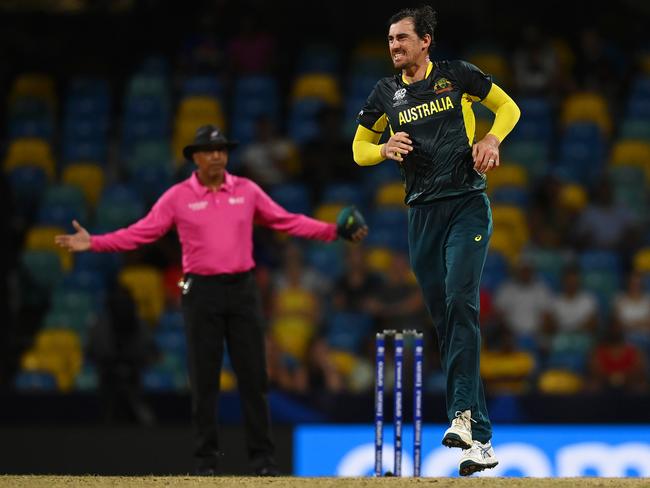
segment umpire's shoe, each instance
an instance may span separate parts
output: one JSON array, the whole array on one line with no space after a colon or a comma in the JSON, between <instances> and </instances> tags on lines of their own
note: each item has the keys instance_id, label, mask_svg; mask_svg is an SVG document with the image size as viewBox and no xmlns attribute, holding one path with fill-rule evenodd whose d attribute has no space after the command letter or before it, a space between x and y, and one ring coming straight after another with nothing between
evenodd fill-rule
<instances>
[{"instance_id":1,"label":"umpire's shoe","mask_svg":"<svg viewBox=\"0 0 650 488\"><path fill-rule=\"evenodd\" d=\"M456 411L456 417L452 420L451 425L446 431L442 440L442 444L448 447L453 448L470 449L472 446L472 435L471 422L475 422L471 417L471 410Z\"/></svg>"},{"instance_id":2,"label":"umpire's shoe","mask_svg":"<svg viewBox=\"0 0 650 488\"><path fill-rule=\"evenodd\" d=\"M468 476L477 472L496 467L498 463L495 453L490 441L484 444L476 440L474 440L471 448L463 451L463 453L459 463L459 474L462 476Z\"/></svg>"},{"instance_id":3,"label":"umpire's shoe","mask_svg":"<svg viewBox=\"0 0 650 488\"><path fill-rule=\"evenodd\" d=\"M253 459L253 463L254 472L256 476L269 477L276 477L281 475L281 474L274 459L272 457L265 456Z\"/></svg>"}]
</instances>

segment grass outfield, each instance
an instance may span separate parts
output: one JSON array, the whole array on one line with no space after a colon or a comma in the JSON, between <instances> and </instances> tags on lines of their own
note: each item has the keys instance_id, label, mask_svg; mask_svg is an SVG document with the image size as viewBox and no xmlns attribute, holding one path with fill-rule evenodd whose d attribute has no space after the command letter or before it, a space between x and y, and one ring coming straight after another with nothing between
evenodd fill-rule
<instances>
[{"instance_id":1,"label":"grass outfield","mask_svg":"<svg viewBox=\"0 0 650 488\"><path fill-rule=\"evenodd\" d=\"M237 477L188 477L176 476L162 477L158 476L144 477L71 476L6 476L0 476L0 488L50 488L69 487L76 488L135 487L150 488L157 487L182 488L207 487L218 488L223 487L252 488L256 487L273 488L344 488L395 487L417 487L430 486L434 488L462 488L466 487L491 488L529 488L533 487L552 488L638 488L650 486L650 479L616 478L565 478L561 479L539 478L422 478L415 479L411 478L303 478L291 477L269 478Z\"/></svg>"}]
</instances>

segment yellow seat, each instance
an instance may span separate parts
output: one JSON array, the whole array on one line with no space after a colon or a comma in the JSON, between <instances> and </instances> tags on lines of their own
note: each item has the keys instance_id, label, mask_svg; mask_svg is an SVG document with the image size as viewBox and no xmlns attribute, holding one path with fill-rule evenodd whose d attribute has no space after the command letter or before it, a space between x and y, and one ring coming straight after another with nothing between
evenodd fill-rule
<instances>
[{"instance_id":1,"label":"yellow seat","mask_svg":"<svg viewBox=\"0 0 650 488\"><path fill-rule=\"evenodd\" d=\"M610 159L611 165L629 165L639 167L644 170L646 176L646 180L650 185L650 143L636 140L623 140L614 144Z\"/></svg>"},{"instance_id":2,"label":"yellow seat","mask_svg":"<svg viewBox=\"0 0 650 488\"><path fill-rule=\"evenodd\" d=\"M496 228L495 228L490 239L489 247L491 252L499 252L507 259L510 264L514 264L520 255L521 247L511 236L510 232Z\"/></svg>"},{"instance_id":3,"label":"yellow seat","mask_svg":"<svg viewBox=\"0 0 650 488\"><path fill-rule=\"evenodd\" d=\"M353 52L353 57L358 58L377 58L383 60L387 58L388 50L387 44L385 42L381 42L374 40L366 40L359 43L355 48Z\"/></svg>"},{"instance_id":4,"label":"yellow seat","mask_svg":"<svg viewBox=\"0 0 650 488\"><path fill-rule=\"evenodd\" d=\"M519 250L528 242L529 236L526 218L523 211L518 207L510 205L501 205L497 204L492 206L493 224L495 232L508 232Z\"/></svg>"},{"instance_id":5,"label":"yellow seat","mask_svg":"<svg viewBox=\"0 0 650 488\"><path fill-rule=\"evenodd\" d=\"M496 83L503 87L510 84L511 77L508 63L504 57L497 53L478 53L469 57L469 61L483 71L484 73L492 75L495 79Z\"/></svg>"},{"instance_id":6,"label":"yellow seat","mask_svg":"<svg viewBox=\"0 0 650 488\"><path fill-rule=\"evenodd\" d=\"M355 355L349 352L345 351L334 350L330 352L329 357L337 371L347 378L351 376L355 369L359 360Z\"/></svg>"},{"instance_id":7,"label":"yellow seat","mask_svg":"<svg viewBox=\"0 0 650 488\"><path fill-rule=\"evenodd\" d=\"M366 256L366 262L370 270L381 273L387 273L392 263L393 253L389 248L379 247L368 248Z\"/></svg>"},{"instance_id":8,"label":"yellow seat","mask_svg":"<svg viewBox=\"0 0 650 488\"><path fill-rule=\"evenodd\" d=\"M51 76L43 74L33 73L29 73L18 76L14 81L9 96L9 106L16 100L23 97L38 98L44 100L53 108L55 108L57 99L54 81Z\"/></svg>"},{"instance_id":9,"label":"yellow seat","mask_svg":"<svg viewBox=\"0 0 650 488\"><path fill-rule=\"evenodd\" d=\"M177 116L178 119L186 119L190 120L196 117L204 118L205 117L210 117L216 125L218 121L223 121L223 109L221 103L217 98L206 96L191 96L181 100L178 107ZM220 129L223 125L219 125Z\"/></svg>"},{"instance_id":10,"label":"yellow seat","mask_svg":"<svg viewBox=\"0 0 650 488\"><path fill-rule=\"evenodd\" d=\"M588 196L586 190L578 184L572 183L567 183L562 186L559 193L559 199L561 207L576 212L584 209L588 202Z\"/></svg>"},{"instance_id":11,"label":"yellow seat","mask_svg":"<svg viewBox=\"0 0 650 488\"><path fill-rule=\"evenodd\" d=\"M521 188L526 188L528 184L528 176L526 170L522 166L515 164L503 164L495 170L488 173L488 190L490 193L499 188L505 186L513 186Z\"/></svg>"},{"instance_id":12,"label":"yellow seat","mask_svg":"<svg viewBox=\"0 0 650 488\"><path fill-rule=\"evenodd\" d=\"M328 74L322 74L315 73L302 75L295 81L292 92L292 100L296 101L305 98L314 98L321 99L330 105L338 106L341 101L341 96L337 82L335 78Z\"/></svg>"},{"instance_id":13,"label":"yellow seat","mask_svg":"<svg viewBox=\"0 0 650 488\"><path fill-rule=\"evenodd\" d=\"M50 180L55 176L55 165L50 146L45 140L38 138L19 138L10 143L4 163L4 167L6 171L10 171L19 166L36 166L42 168Z\"/></svg>"},{"instance_id":14,"label":"yellow seat","mask_svg":"<svg viewBox=\"0 0 650 488\"><path fill-rule=\"evenodd\" d=\"M67 329L46 329L39 332L35 340L34 346L23 354L21 361L21 368L28 371L42 371L50 373L56 378L58 388L62 391L69 391L74 386L74 379L81 369L82 361L82 352L79 337L74 331Z\"/></svg>"},{"instance_id":15,"label":"yellow seat","mask_svg":"<svg viewBox=\"0 0 650 488\"><path fill-rule=\"evenodd\" d=\"M538 381L538 388L540 392L547 394L575 394L582 390L583 386L583 381L578 375L572 372L558 369L550 369L541 374Z\"/></svg>"},{"instance_id":16,"label":"yellow seat","mask_svg":"<svg viewBox=\"0 0 650 488\"><path fill-rule=\"evenodd\" d=\"M81 189L84 194L86 201L90 203L92 207L95 207L101 194L104 184L104 172L102 168L96 164L90 163L76 163L65 167L62 177L62 182L71 185L76 186Z\"/></svg>"},{"instance_id":17,"label":"yellow seat","mask_svg":"<svg viewBox=\"0 0 650 488\"><path fill-rule=\"evenodd\" d=\"M346 206L342 204L328 203L319 205L314 212L314 218L327 222L336 222L337 217L339 213Z\"/></svg>"},{"instance_id":18,"label":"yellow seat","mask_svg":"<svg viewBox=\"0 0 650 488\"><path fill-rule=\"evenodd\" d=\"M67 233L66 229L56 226L38 226L30 228L27 233L24 250L41 250L52 251L58 254L61 264L62 269L66 272L72 270L73 260L72 253L71 253L55 244L54 240L55 236Z\"/></svg>"},{"instance_id":19,"label":"yellow seat","mask_svg":"<svg viewBox=\"0 0 650 488\"><path fill-rule=\"evenodd\" d=\"M475 119L474 143L475 142L479 141L482 140L492 127L494 121L481 117Z\"/></svg>"},{"instance_id":20,"label":"yellow seat","mask_svg":"<svg viewBox=\"0 0 650 488\"><path fill-rule=\"evenodd\" d=\"M178 165L182 164L185 160L181 150L192 141L193 141L197 128L203 125L211 124L215 124L223 130L225 127L225 120L222 115L220 119L204 115L197 115L196 117L188 118L176 118L174 133L172 141L172 148L175 159Z\"/></svg>"},{"instance_id":21,"label":"yellow seat","mask_svg":"<svg viewBox=\"0 0 650 488\"><path fill-rule=\"evenodd\" d=\"M405 195L404 184L401 182L388 182L381 185L377 190L375 197L375 203L378 207L387 206L396 206L404 209L406 206L404 202Z\"/></svg>"},{"instance_id":22,"label":"yellow seat","mask_svg":"<svg viewBox=\"0 0 650 488\"><path fill-rule=\"evenodd\" d=\"M634 259L634 270L643 273L650 273L650 247L646 247L641 249L635 254Z\"/></svg>"},{"instance_id":23,"label":"yellow seat","mask_svg":"<svg viewBox=\"0 0 650 488\"><path fill-rule=\"evenodd\" d=\"M136 303L139 317L152 325L157 324L160 316L164 308L164 289L162 273L156 267L145 265L133 265L125 267L121 270L118 277L119 283L126 287L131 293Z\"/></svg>"},{"instance_id":24,"label":"yellow seat","mask_svg":"<svg viewBox=\"0 0 650 488\"><path fill-rule=\"evenodd\" d=\"M586 92L581 92L569 96L563 103L561 119L564 126L576 122L582 122L587 121L596 123L605 134L611 134L612 123L607 103L604 97L598 93Z\"/></svg>"}]
</instances>

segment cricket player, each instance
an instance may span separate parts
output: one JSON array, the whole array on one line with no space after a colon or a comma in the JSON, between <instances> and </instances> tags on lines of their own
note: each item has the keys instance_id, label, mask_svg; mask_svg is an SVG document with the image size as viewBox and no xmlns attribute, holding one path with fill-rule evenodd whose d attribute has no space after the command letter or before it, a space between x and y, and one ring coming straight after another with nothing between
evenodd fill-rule
<instances>
[{"instance_id":1,"label":"cricket player","mask_svg":"<svg viewBox=\"0 0 650 488\"><path fill-rule=\"evenodd\" d=\"M450 426L442 440L443 446L463 448L458 472L463 476L497 466L498 462L491 444L492 432L480 376L479 286L492 229L490 204L486 194L486 173L499 166L499 145L516 124L520 114L518 107L508 95L477 67L464 61L430 61L429 54L433 47L436 14L428 5L417 9L403 9L389 19L388 46L393 63L399 74L381 79L370 94L358 117L359 124L353 143L354 161L361 166L375 165L388 158L397 162L405 185L405 203L410 207L408 214L410 260L438 334L442 366L447 379L446 398ZM474 143L475 121L471 105L478 101L495 113L494 123L488 135ZM390 137L386 143L378 144L386 128L390 128Z\"/></svg>"}]
</instances>

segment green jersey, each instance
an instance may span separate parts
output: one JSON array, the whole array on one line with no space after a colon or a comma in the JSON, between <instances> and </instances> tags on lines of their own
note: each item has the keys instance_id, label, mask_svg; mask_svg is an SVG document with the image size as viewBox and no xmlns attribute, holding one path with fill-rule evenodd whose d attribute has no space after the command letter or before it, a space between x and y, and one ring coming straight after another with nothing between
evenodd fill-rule
<instances>
[{"instance_id":1,"label":"green jersey","mask_svg":"<svg viewBox=\"0 0 650 488\"><path fill-rule=\"evenodd\" d=\"M358 116L359 125L382 134L388 125L392 134L401 131L409 134L414 149L399 164L406 191L405 203L409 205L427 204L439 199L484 190L486 186L486 176L474 170L471 148L474 141L475 122L471 104L486 97L492 86L492 79L471 63L456 61L436 61L423 80L410 84L405 82L400 75L381 79L376 85Z\"/></svg>"}]
</instances>

